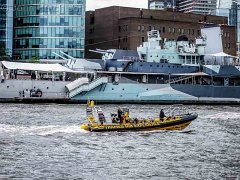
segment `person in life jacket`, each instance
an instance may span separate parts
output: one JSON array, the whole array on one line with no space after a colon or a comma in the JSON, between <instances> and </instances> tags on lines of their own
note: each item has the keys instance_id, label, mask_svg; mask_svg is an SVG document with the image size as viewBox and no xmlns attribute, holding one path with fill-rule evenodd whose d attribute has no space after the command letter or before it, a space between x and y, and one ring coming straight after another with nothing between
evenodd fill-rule
<instances>
[{"instance_id":1,"label":"person in life jacket","mask_svg":"<svg viewBox=\"0 0 240 180\"><path fill-rule=\"evenodd\" d=\"M163 119L165 116L163 109L161 109L159 116L160 120L163 121Z\"/></svg>"}]
</instances>

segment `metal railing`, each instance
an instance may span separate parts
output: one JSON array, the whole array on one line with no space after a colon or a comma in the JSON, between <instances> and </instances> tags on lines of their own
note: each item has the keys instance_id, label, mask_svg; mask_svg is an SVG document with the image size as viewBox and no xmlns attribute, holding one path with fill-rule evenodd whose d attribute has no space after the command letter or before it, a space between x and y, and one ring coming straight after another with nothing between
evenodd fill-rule
<instances>
[{"instance_id":1,"label":"metal railing","mask_svg":"<svg viewBox=\"0 0 240 180\"><path fill-rule=\"evenodd\" d=\"M167 116L171 116L180 115L189 114L189 113L188 109L181 104L175 104L177 105L173 105L168 109L166 110L165 115Z\"/></svg>"},{"instance_id":2,"label":"metal railing","mask_svg":"<svg viewBox=\"0 0 240 180\"><path fill-rule=\"evenodd\" d=\"M190 79L193 77L191 76L186 76L188 77L184 76L182 76L172 79L169 80L169 79L165 81L166 84L171 83L169 84L174 83L185 80Z\"/></svg>"}]
</instances>

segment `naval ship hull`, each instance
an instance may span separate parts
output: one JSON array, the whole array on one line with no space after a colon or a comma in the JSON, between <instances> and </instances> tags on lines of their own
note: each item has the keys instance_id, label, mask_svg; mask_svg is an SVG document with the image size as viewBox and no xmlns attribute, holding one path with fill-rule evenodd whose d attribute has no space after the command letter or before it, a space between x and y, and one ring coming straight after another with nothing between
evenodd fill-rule
<instances>
[{"instance_id":1,"label":"naval ship hull","mask_svg":"<svg viewBox=\"0 0 240 180\"><path fill-rule=\"evenodd\" d=\"M69 103L85 103L89 99L95 100L99 103L161 103L172 104L176 103L187 104L240 104L240 86L230 86L226 87L222 86L204 85L178 84L152 84L130 83L118 83L120 84L106 83L102 84L88 91L85 90L80 92L73 97L69 97L69 95L66 91L66 85L70 82L65 82L57 81L53 82L49 81L19 80L5 80L4 83L0 83L0 101L3 102L9 101L14 102L20 101L22 102L26 101L37 102L57 102L57 101ZM24 89L35 89L33 88L41 89L42 93L42 97L30 97L26 92L24 96L20 93Z\"/></svg>"},{"instance_id":2,"label":"naval ship hull","mask_svg":"<svg viewBox=\"0 0 240 180\"><path fill-rule=\"evenodd\" d=\"M89 91L84 91L80 93L71 99L73 101L82 102L86 102L86 100L90 99L103 103L162 103L171 104L175 103L188 104L227 104L240 103L240 87L229 87L205 85L201 85L167 84L135 84L123 83L116 85L111 83L107 83L93 89Z\"/></svg>"}]
</instances>

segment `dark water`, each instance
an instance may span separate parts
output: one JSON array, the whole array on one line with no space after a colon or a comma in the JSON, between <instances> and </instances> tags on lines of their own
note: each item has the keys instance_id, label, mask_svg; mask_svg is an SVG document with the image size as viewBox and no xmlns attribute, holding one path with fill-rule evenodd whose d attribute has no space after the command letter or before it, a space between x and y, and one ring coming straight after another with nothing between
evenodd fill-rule
<instances>
[{"instance_id":1,"label":"dark water","mask_svg":"<svg viewBox=\"0 0 240 180\"><path fill-rule=\"evenodd\" d=\"M182 132L174 131L132 132L88 133L80 129L79 125L85 121L85 106L81 105L50 105L0 104L0 179L8 178L25 179L235 179L240 179L240 116L239 107L223 106L186 106L190 111L194 111L199 114L199 118L195 121L186 129ZM157 115L161 106L155 105L128 105L131 109L131 116L144 117L153 115L152 113ZM116 110L116 105L101 105L107 114Z\"/></svg>"}]
</instances>

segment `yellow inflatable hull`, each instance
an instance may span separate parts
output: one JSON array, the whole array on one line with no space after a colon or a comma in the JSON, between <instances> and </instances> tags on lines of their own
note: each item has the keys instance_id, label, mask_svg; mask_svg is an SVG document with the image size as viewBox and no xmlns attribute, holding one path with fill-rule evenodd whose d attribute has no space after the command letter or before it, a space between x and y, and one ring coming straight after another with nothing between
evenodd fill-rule
<instances>
[{"instance_id":1,"label":"yellow inflatable hull","mask_svg":"<svg viewBox=\"0 0 240 180\"><path fill-rule=\"evenodd\" d=\"M139 120L138 123L130 122L122 124L103 124L103 125L95 123L91 123L83 124L80 128L85 130L88 131L94 132L113 131L143 131L162 130L181 130L187 127L192 121L196 119L198 115L196 114L189 114L181 116L177 116L170 118L164 118L161 122L159 118L157 118L153 120Z\"/></svg>"}]
</instances>

